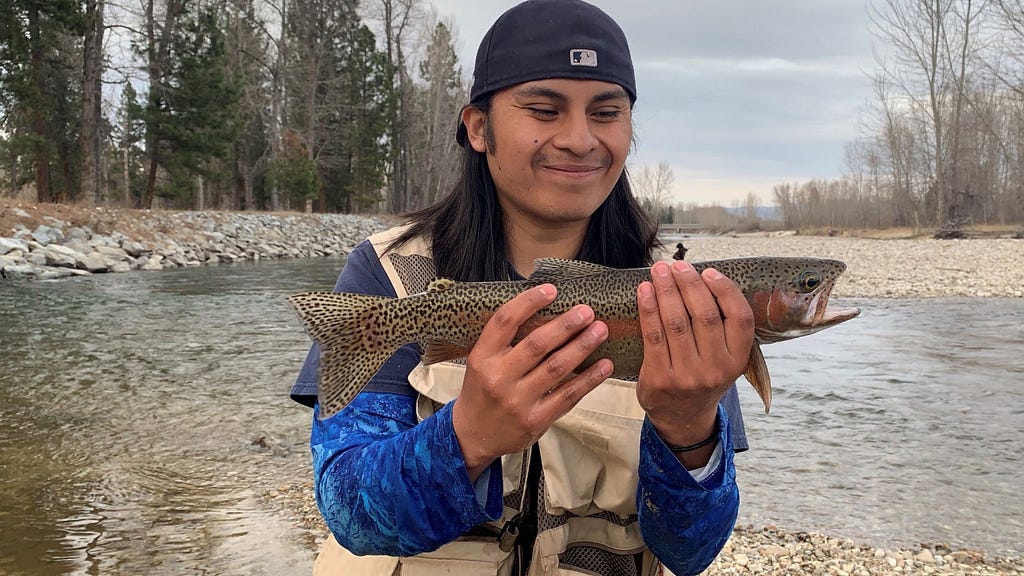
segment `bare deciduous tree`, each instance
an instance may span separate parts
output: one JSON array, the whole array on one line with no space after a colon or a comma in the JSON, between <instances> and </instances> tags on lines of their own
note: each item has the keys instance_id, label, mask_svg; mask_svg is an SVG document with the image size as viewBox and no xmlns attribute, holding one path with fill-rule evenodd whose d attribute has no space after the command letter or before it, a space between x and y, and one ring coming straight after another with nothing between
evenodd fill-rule
<instances>
[{"instance_id":1,"label":"bare deciduous tree","mask_svg":"<svg viewBox=\"0 0 1024 576\"><path fill-rule=\"evenodd\" d=\"M645 164L638 170L630 171L630 183L636 196L645 210L653 217L660 221L664 212L669 205L669 199L674 178L673 170L667 162L661 161L655 169Z\"/></svg>"}]
</instances>

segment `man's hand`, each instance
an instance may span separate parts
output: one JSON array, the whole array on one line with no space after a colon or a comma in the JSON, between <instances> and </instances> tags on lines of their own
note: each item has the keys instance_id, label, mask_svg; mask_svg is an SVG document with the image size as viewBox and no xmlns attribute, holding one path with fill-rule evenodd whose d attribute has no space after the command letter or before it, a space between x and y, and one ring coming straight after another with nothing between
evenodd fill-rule
<instances>
[{"instance_id":1,"label":"man's hand","mask_svg":"<svg viewBox=\"0 0 1024 576\"><path fill-rule=\"evenodd\" d=\"M715 270L709 269L700 274L686 261L677 261L672 263L658 262L651 269L652 282L643 282L636 291L644 349L644 357L637 386L638 400L663 440L674 445L693 445L709 437L713 433L719 400L746 368L753 339L753 314L747 300L736 284ZM714 442L705 448L677 454L688 469L698 468L706 464L714 448Z\"/></svg>"},{"instance_id":2,"label":"man's hand","mask_svg":"<svg viewBox=\"0 0 1024 576\"><path fill-rule=\"evenodd\" d=\"M576 376L573 372L608 336L608 327L597 320L591 307L579 305L531 332L513 346L519 328L556 298L554 285L546 284L525 291L499 308L486 325L478 341L467 358L467 368L462 390L453 407L453 424L472 482L494 461L502 455L523 451L544 434L553 422L565 414L612 373L611 360L602 359Z\"/></svg>"}]
</instances>

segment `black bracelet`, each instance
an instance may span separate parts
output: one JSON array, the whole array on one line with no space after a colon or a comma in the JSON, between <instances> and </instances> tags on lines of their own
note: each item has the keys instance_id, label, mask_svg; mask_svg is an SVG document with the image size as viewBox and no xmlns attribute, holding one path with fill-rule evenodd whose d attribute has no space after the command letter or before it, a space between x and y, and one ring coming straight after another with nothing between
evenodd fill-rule
<instances>
[{"instance_id":1,"label":"black bracelet","mask_svg":"<svg viewBox=\"0 0 1024 576\"><path fill-rule=\"evenodd\" d=\"M669 443L662 438L661 438L670 451L674 453L690 452L708 445L718 440L720 430L720 426L717 417L716 419L714 429L711 435L707 438L695 444L684 446L679 446Z\"/></svg>"}]
</instances>

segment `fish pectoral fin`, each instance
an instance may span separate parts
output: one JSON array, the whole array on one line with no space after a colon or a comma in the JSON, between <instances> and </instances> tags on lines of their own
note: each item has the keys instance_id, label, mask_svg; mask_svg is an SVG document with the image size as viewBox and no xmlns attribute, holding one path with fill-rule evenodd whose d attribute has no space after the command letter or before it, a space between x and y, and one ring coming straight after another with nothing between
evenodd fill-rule
<instances>
[{"instance_id":1,"label":"fish pectoral fin","mask_svg":"<svg viewBox=\"0 0 1024 576\"><path fill-rule=\"evenodd\" d=\"M451 343L441 342L428 342L421 345L423 349L421 357L421 362L426 365L466 358L470 352L470 348Z\"/></svg>"},{"instance_id":2,"label":"fish pectoral fin","mask_svg":"<svg viewBox=\"0 0 1024 576\"><path fill-rule=\"evenodd\" d=\"M750 356L747 368L744 374L745 378L749 381L764 403L766 415L769 412L772 398L771 381L767 366L759 344L754 342L751 348Z\"/></svg>"}]
</instances>

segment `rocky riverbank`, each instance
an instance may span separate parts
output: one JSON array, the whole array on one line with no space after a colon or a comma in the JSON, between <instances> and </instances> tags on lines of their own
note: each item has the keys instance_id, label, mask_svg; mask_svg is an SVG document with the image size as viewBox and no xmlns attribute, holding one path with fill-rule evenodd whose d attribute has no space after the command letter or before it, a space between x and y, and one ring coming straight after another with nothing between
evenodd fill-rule
<instances>
[{"instance_id":1,"label":"rocky riverbank","mask_svg":"<svg viewBox=\"0 0 1024 576\"><path fill-rule=\"evenodd\" d=\"M0 275L6 278L51 279L86 274L160 269L217 263L286 258L300 258L344 254L369 235L388 226L380 219L351 215L318 215L273 213L186 212L127 210L44 204L19 204L0 201Z\"/></svg>"},{"instance_id":2,"label":"rocky riverbank","mask_svg":"<svg viewBox=\"0 0 1024 576\"><path fill-rule=\"evenodd\" d=\"M714 563L704 572L704 576L729 576L753 574L768 576L885 576L912 575L961 576L1024 576L1024 558L990 557L980 550L953 549L945 544L921 544L916 548L879 548L851 540L810 532L782 530L774 526L757 527L747 525L737 527ZM272 505L293 519L307 543L316 549L327 538L327 532L312 497L312 484L308 480L294 484L285 485L266 491L264 495Z\"/></svg>"},{"instance_id":3,"label":"rocky riverbank","mask_svg":"<svg viewBox=\"0 0 1024 576\"><path fill-rule=\"evenodd\" d=\"M987 297L1024 297L1024 240L1009 237L959 240L938 240L929 238L879 239L851 237L799 236L788 233L781 234L729 235L666 240L666 259L675 249L675 244L681 240L688 250L686 260L694 261L760 255L828 257L844 261L849 266L832 293L837 297L929 297L952 296Z\"/></svg>"},{"instance_id":4,"label":"rocky riverbank","mask_svg":"<svg viewBox=\"0 0 1024 576\"><path fill-rule=\"evenodd\" d=\"M0 272L7 277L53 278L93 273L159 269L219 262L323 256L346 253L363 238L389 225L383 219L350 215L318 215L285 213L174 212L113 209L47 204L22 204L0 199ZM831 257L845 261L849 267L833 292L838 297L926 297L949 296L990 297L1024 297L1024 240L1009 237L960 240L937 240L929 238L880 239L852 237L801 236L786 232L773 234L731 235L667 239L663 258L669 258L679 240L689 249L686 258L692 261L762 255Z\"/></svg>"}]
</instances>

